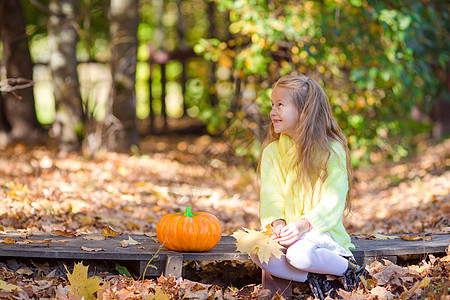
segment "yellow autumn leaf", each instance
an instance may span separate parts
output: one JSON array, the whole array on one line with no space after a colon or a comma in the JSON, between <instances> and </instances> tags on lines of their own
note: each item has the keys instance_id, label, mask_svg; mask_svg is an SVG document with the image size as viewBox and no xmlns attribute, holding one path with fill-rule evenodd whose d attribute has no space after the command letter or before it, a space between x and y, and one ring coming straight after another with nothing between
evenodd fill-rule
<instances>
[{"instance_id":1,"label":"yellow autumn leaf","mask_svg":"<svg viewBox=\"0 0 450 300\"><path fill-rule=\"evenodd\" d=\"M146 300L169 300L169 298L166 293L161 290L163 289L157 289L155 293L155 295L147 295L143 298Z\"/></svg>"},{"instance_id":2,"label":"yellow autumn leaf","mask_svg":"<svg viewBox=\"0 0 450 300\"><path fill-rule=\"evenodd\" d=\"M414 241L423 240L423 237L422 237L418 235L413 235L403 234L400 236L402 240L409 241Z\"/></svg>"},{"instance_id":3,"label":"yellow autumn leaf","mask_svg":"<svg viewBox=\"0 0 450 300\"><path fill-rule=\"evenodd\" d=\"M67 272L67 276L70 283L70 289L71 293L75 295L78 299L82 299L83 296L85 300L94 300L97 298L92 295L100 289L100 285L103 281L98 277L94 276L88 278L88 266L84 266L81 261L80 263L75 264L74 269L72 273L69 272L66 266L65 267Z\"/></svg>"},{"instance_id":4,"label":"yellow autumn leaf","mask_svg":"<svg viewBox=\"0 0 450 300\"><path fill-rule=\"evenodd\" d=\"M10 284L2 280L0 280L0 290L10 291L11 292L15 290L22 291L22 287L21 289L19 286L12 284Z\"/></svg>"},{"instance_id":5,"label":"yellow autumn leaf","mask_svg":"<svg viewBox=\"0 0 450 300\"><path fill-rule=\"evenodd\" d=\"M104 227L101 232L104 237L116 237L118 233L118 231L117 231L110 226L109 225L105 227Z\"/></svg>"},{"instance_id":6,"label":"yellow autumn leaf","mask_svg":"<svg viewBox=\"0 0 450 300\"><path fill-rule=\"evenodd\" d=\"M237 250L249 254L256 254L259 260L263 263L267 263L272 255L278 258L280 258L283 254L280 249L284 248L272 239L267 235L262 232L254 230L244 228L244 230L238 230L231 235L236 239Z\"/></svg>"},{"instance_id":7,"label":"yellow autumn leaf","mask_svg":"<svg viewBox=\"0 0 450 300\"><path fill-rule=\"evenodd\" d=\"M13 239L8 237L4 239L4 243L7 244L14 244L17 242Z\"/></svg>"},{"instance_id":8,"label":"yellow autumn leaf","mask_svg":"<svg viewBox=\"0 0 450 300\"><path fill-rule=\"evenodd\" d=\"M269 224L265 226L261 232L268 236L271 236L275 234L270 224Z\"/></svg>"}]
</instances>

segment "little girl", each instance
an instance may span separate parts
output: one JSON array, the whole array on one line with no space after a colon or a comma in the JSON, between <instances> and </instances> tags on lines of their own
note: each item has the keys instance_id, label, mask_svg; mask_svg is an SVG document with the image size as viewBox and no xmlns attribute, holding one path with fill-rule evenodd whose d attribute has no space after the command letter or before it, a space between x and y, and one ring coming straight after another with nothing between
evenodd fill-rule
<instances>
[{"instance_id":1,"label":"little girl","mask_svg":"<svg viewBox=\"0 0 450 300\"><path fill-rule=\"evenodd\" d=\"M317 278L312 278L318 274L330 274L339 276L358 267L348 259L353 257L351 251L354 247L342 221L344 209L350 209L351 171L349 152L347 141L333 116L328 99L323 90L315 80L306 76L284 76L275 83L271 98L272 107L270 117L272 121L269 132L264 143L260 164L261 179L260 204L260 220L263 228L270 224L275 234L272 238L280 244L286 247L286 254L279 259L272 257L268 263L261 263L256 255L251 255L253 261L265 271L276 277L302 282L308 280L317 282Z\"/></svg>"}]
</instances>

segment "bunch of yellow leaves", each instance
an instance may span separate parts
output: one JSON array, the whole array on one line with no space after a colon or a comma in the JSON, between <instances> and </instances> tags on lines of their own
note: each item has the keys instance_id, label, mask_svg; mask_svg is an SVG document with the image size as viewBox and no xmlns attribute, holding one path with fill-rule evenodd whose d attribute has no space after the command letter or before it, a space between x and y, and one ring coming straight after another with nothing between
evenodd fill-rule
<instances>
[{"instance_id":1,"label":"bunch of yellow leaves","mask_svg":"<svg viewBox=\"0 0 450 300\"><path fill-rule=\"evenodd\" d=\"M273 233L270 228L265 228L265 231L258 231L250 229L244 228L242 230L238 230L231 235L236 239L237 250L249 254L256 254L261 263L267 263L273 254L276 258L280 258L283 254L283 253L280 249L284 248L270 237Z\"/></svg>"}]
</instances>

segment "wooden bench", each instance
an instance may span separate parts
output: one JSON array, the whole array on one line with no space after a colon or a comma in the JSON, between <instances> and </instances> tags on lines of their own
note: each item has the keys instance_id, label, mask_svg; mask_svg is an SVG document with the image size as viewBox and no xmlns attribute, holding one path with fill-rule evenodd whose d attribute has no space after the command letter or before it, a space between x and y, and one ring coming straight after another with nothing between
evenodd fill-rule
<instances>
[{"instance_id":1,"label":"wooden bench","mask_svg":"<svg viewBox=\"0 0 450 300\"><path fill-rule=\"evenodd\" d=\"M174 275L179 278L182 274L185 261L242 261L249 260L249 255L236 251L235 240L232 236L223 236L218 245L208 252L177 252L168 250L162 247L155 238L143 235L131 235L132 238L142 244L125 247L121 247L121 241L128 239L128 235L123 235L113 238L107 238L103 240L86 240L84 236L72 237L52 236L48 234L36 233L25 239L17 232L12 232L0 236L0 241L10 238L19 243L9 244L4 242L0 244L0 258L21 258L57 260L95 260L112 261L120 264L128 262L134 264L136 271L147 276ZM400 239L379 240L351 238L356 247L353 251L355 258L359 264L365 265L377 260L384 258L396 263L399 257L412 256L424 256L428 254L443 254L449 244L450 234L428 235L427 240L407 241ZM34 243L27 243L27 241L34 241ZM148 267L149 263L153 267Z\"/></svg>"}]
</instances>

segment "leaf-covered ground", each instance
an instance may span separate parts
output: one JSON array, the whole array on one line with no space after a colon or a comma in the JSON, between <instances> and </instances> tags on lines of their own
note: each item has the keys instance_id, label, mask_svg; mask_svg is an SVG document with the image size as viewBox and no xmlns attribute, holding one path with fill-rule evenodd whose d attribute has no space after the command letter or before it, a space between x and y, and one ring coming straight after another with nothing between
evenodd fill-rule
<instances>
[{"instance_id":1,"label":"leaf-covered ground","mask_svg":"<svg viewBox=\"0 0 450 300\"><path fill-rule=\"evenodd\" d=\"M0 231L28 229L34 232L54 232L58 230L79 234L99 233L108 225L123 233L154 233L157 221L165 214L183 210L185 206L191 205L194 211L205 211L213 213L221 220L224 234L230 234L243 227L259 229L258 214L258 184L255 172L230 154L228 144L207 136L195 137L147 137L142 143L140 152L133 155L102 152L93 157L86 157L76 153L58 153L52 147L16 145L0 150ZM355 171L355 194L352 213L344 220L350 234L397 233L449 233L450 201L450 138L427 149L415 158L395 164L389 163ZM206 299L264 298L266 294L257 280L248 282L242 281L242 269L257 271L252 263L238 264L199 264L194 265L191 279L160 278L141 280L111 272L96 274L104 280L96 294L108 299L161 299L167 296L171 298ZM369 278L366 289L360 289L361 298L386 298L398 297L405 299L448 296L449 256L436 258L430 257L409 267L375 263L369 267ZM51 298L73 299L66 271L59 266L12 261L4 261L0 266L0 297ZM243 287L224 286L217 269L229 271L228 277L247 284ZM310 296L307 289L296 289L296 298L306 298Z\"/></svg>"}]
</instances>

